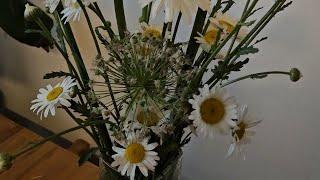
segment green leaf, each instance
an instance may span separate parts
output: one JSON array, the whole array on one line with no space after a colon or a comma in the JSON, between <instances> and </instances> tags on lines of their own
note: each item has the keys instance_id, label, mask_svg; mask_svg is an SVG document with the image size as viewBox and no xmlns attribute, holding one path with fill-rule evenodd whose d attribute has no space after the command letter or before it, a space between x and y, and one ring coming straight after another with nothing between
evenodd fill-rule
<instances>
[{"instance_id":1,"label":"green leaf","mask_svg":"<svg viewBox=\"0 0 320 180\"><path fill-rule=\"evenodd\" d=\"M24 15L25 5L27 2L27 0L6 0L1 2L0 11L0 27L7 33L12 37L21 42L29 45L37 47L41 47L48 51L52 44L38 32L27 33L25 32L27 29L40 30L40 29L35 23L25 22ZM41 18L46 26L51 29L53 25L53 21L49 16L42 12Z\"/></svg>"},{"instance_id":2,"label":"green leaf","mask_svg":"<svg viewBox=\"0 0 320 180\"><path fill-rule=\"evenodd\" d=\"M44 75L43 79L50 79L58 77L63 77L63 76L67 77L68 76L72 76L72 77L74 76L70 73L65 72L61 71L57 72L54 72L48 73Z\"/></svg>"},{"instance_id":3,"label":"green leaf","mask_svg":"<svg viewBox=\"0 0 320 180\"><path fill-rule=\"evenodd\" d=\"M253 54L258 52L259 50L259 49L252 46L248 46L250 47L243 47L238 51L237 55L241 56L242 55Z\"/></svg>"},{"instance_id":4,"label":"green leaf","mask_svg":"<svg viewBox=\"0 0 320 180\"><path fill-rule=\"evenodd\" d=\"M79 166L81 166L93 156L99 149L100 148L95 147L93 148L91 148L86 152L82 155L81 155L79 160L78 162Z\"/></svg>"}]
</instances>

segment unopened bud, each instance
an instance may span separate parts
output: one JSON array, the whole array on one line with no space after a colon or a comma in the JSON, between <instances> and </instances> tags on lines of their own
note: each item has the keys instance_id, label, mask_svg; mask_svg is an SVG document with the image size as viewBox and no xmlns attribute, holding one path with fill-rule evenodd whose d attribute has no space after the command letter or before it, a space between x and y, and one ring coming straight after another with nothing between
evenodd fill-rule
<instances>
[{"instance_id":1,"label":"unopened bud","mask_svg":"<svg viewBox=\"0 0 320 180\"><path fill-rule=\"evenodd\" d=\"M302 75L300 71L296 68L292 68L290 71L290 77L291 81L296 82L302 78Z\"/></svg>"}]
</instances>

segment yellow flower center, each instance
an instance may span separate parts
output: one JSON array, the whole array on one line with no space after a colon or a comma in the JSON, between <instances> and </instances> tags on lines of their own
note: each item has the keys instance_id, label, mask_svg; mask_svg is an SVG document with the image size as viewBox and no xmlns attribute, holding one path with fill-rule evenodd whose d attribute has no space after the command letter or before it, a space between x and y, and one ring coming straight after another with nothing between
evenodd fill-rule
<instances>
[{"instance_id":1,"label":"yellow flower center","mask_svg":"<svg viewBox=\"0 0 320 180\"><path fill-rule=\"evenodd\" d=\"M219 22L224 29L229 33L231 33L233 30L235 26L230 22L224 20L220 20Z\"/></svg>"},{"instance_id":2,"label":"yellow flower center","mask_svg":"<svg viewBox=\"0 0 320 180\"><path fill-rule=\"evenodd\" d=\"M52 101L59 97L59 95L63 92L63 88L61 87L57 87L53 89L48 93L47 98L48 101Z\"/></svg>"},{"instance_id":3,"label":"yellow flower center","mask_svg":"<svg viewBox=\"0 0 320 180\"><path fill-rule=\"evenodd\" d=\"M215 98L210 98L201 103L200 112L202 120L206 123L212 125L214 125L222 121L225 113L225 108L223 103L219 100Z\"/></svg>"},{"instance_id":4,"label":"yellow flower center","mask_svg":"<svg viewBox=\"0 0 320 180\"><path fill-rule=\"evenodd\" d=\"M131 144L126 148L125 153L125 158L131 163L139 163L143 161L145 156L145 151L144 147L140 144L136 143L133 143Z\"/></svg>"},{"instance_id":5,"label":"yellow flower center","mask_svg":"<svg viewBox=\"0 0 320 180\"><path fill-rule=\"evenodd\" d=\"M141 110L143 111L138 112L137 117L137 121L142 124L143 124L148 127L155 126L157 125L160 120L160 118L157 114L157 113L150 110L145 111Z\"/></svg>"},{"instance_id":6,"label":"yellow flower center","mask_svg":"<svg viewBox=\"0 0 320 180\"><path fill-rule=\"evenodd\" d=\"M233 134L233 135L236 134L238 138L238 140L241 140L243 138L246 131L246 127L245 123L241 122L238 126L240 128L236 130Z\"/></svg>"},{"instance_id":7,"label":"yellow flower center","mask_svg":"<svg viewBox=\"0 0 320 180\"><path fill-rule=\"evenodd\" d=\"M214 29L212 30L211 30L205 33L204 38L205 41L210 44L214 43L216 40L218 31Z\"/></svg>"},{"instance_id":8,"label":"yellow flower center","mask_svg":"<svg viewBox=\"0 0 320 180\"><path fill-rule=\"evenodd\" d=\"M154 28L148 28L144 30L143 35L147 37L151 37L160 38L161 36L161 32L158 30Z\"/></svg>"}]
</instances>

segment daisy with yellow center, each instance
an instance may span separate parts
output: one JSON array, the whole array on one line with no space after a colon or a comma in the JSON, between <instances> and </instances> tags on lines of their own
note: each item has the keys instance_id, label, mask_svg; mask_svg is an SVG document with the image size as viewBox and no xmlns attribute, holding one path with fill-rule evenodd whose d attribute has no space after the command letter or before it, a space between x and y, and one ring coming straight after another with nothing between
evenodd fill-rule
<instances>
[{"instance_id":1,"label":"daisy with yellow center","mask_svg":"<svg viewBox=\"0 0 320 180\"><path fill-rule=\"evenodd\" d=\"M227 34L232 32L236 26L238 22L238 21L233 18L230 16L226 14L219 12L215 15L215 17L210 18L210 22L212 26L213 25L224 30L224 34L225 32ZM239 32L237 38L239 40L243 39L248 33L248 31L244 28L242 27Z\"/></svg>"},{"instance_id":2,"label":"daisy with yellow center","mask_svg":"<svg viewBox=\"0 0 320 180\"><path fill-rule=\"evenodd\" d=\"M154 171L157 163L160 159L157 152L153 151L158 145L158 143L154 143L148 144L149 138L145 138L141 140L136 135L130 134L128 137L128 142L124 146L124 148L113 146L112 149L117 153L111 157L115 160L111 165L113 167L118 167L118 171L123 175L126 175L130 177L130 180L134 180L136 168L138 167L141 173L146 177L148 177L148 171Z\"/></svg>"},{"instance_id":3,"label":"daisy with yellow center","mask_svg":"<svg viewBox=\"0 0 320 180\"><path fill-rule=\"evenodd\" d=\"M197 134L206 137L212 137L218 132L223 133L227 133L231 128L236 126L235 119L237 119L237 108L234 98L227 93L225 89L218 88L216 89L209 89L208 85L206 85L201 89L199 89L200 93L199 95L194 95L192 99L188 100L194 110L191 113L189 117L190 120L193 120L193 124L196 128Z\"/></svg>"},{"instance_id":4,"label":"daisy with yellow center","mask_svg":"<svg viewBox=\"0 0 320 180\"><path fill-rule=\"evenodd\" d=\"M141 7L145 7L147 5L152 2L151 17L151 18L155 18L160 9L164 6L165 12L165 22L172 22L175 13L180 12L182 13L182 15L188 23L191 23L193 17L198 7L205 11L209 11L211 5L210 0L139 0Z\"/></svg>"},{"instance_id":5,"label":"daisy with yellow center","mask_svg":"<svg viewBox=\"0 0 320 180\"><path fill-rule=\"evenodd\" d=\"M30 103L34 104L29 108L38 114L40 113L40 117L42 120L42 116L46 117L51 113L52 116L56 115L55 114L55 110L56 106L61 105L68 107L70 106L70 102L67 100L71 98L68 94L72 91L72 87L76 85L75 79L71 78L72 77L67 77L60 83L53 87L51 85L47 85L46 89L44 88L39 89L40 94L37 95L37 99L34 100Z\"/></svg>"},{"instance_id":6,"label":"daisy with yellow center","mask_svg":"<svg viewBox=\"0 0 320 180\"><path fill-rule=\"evenodd\" d=\"M203 35L199 33L199 37L195 37L195 38L197 41L197 43L199 43L201 47L204 51L209 52L211 48L212 45L216 42L219 30L218 28L211 26L204 35Z\"/></svg>"},{"instance_id":7,"label":"daisy with yellow center","mask_svg":"<svg viewBox=\"0 0 320 180\"><path fill-rule=\"evenodd\" d=\"M239 110L239 117L237 122L237 126L233 129L232 133L233 141L230 145L227 155L227 157L229 157L233 155L236 151L237 150L240 155L245 159L245 156L243 152L243 146L249 143L250 143L251 139L249 138L255 135L255 131L248 130L251 128L259 124L261 121L254 120L254 118L250 117L247 113L247 106L242 106Z\"/></svg>"}]
</instances>

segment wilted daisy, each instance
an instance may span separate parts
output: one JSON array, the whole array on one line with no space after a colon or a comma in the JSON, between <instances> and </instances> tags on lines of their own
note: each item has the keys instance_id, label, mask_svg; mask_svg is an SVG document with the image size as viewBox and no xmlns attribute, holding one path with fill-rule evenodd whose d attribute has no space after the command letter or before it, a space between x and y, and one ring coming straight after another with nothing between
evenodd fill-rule
<instances>
[{"instance_id":1,"label":"wilted daisy","mask_svg":"<svg viewBox=\"0 0 320 180\"><path fill-rule=\"evenodd\" d=\"M192 99L188 100L194 110L190 113L189 119L192 120L194 125L197 129L197 134L207 137L212 137L217 133L215 132L225 133L229 131L231 127L235 127L237 125L234 121L237 117L237 108L234 98L227 93L225 89L220 88L212 89L210 90L207 84L204 87L199 89L200 93L199 95L194 95Z\"/></svg>"},{"instance_id":2,"label":"wilted daisy","mask_svg":"<svg viewBox=\"0 0 320 180\"><path fill-rule=\"evenodd\" d=\"M233 18L230 16L224 13L219 12L217 13L216 13L215 17L210 18L210 20L211 24L217 26L219 28L223 29L225 33L231 33L237 25L238 21ZM248 32L247 31L246 29L242 27L239 32L237 38L240 39L241 39L246 36Z\"/></svg>"},{"instance_id":3,"label":"wilted daisy","mask_svg":"<svg viewBox=\"0 0 320 180\"><path fill-rule=\"evenodd\" d=\"M147 23L141 23L142 33L143 36L146 37L157 38L161 38L162 33L162 29L160 27L146 24Z\"/></svg>"},{"instance_id":4,"label":"wilted daisy","mask_svg":"<svg viewBox=\"0 0 320 180\"><path fill-rule=\"evenodd\" d=\"M211 26L204 35L203 35L199 33L199 37L196 37L197 43L199 43L201 47L204 51L209 52L211 48L212 45L216 42L219 30L219 29L213 26Z\"/></svg>"},{"instance_id":5,"label":"wilted daisy","mask_svg":"<svg viewBox=\"0 0 320 180\"><path fill-rule=\"evenodd\" d=\"M255 135L255 131L248 130L251 128L255 126L261 122L262 121L258 121L251 117L247 114L247 106L242 106L239 110L239 118L237 122L237 126L234 129L232 133L233 141L230 145L227 155L227 157L229 157L237 150L243 156L244 160L245 158L242 148L243 145L250 143L250 137L251 137Z\"/></svg>"},{"instance_id":6,"label":"wilted daisy","mask_svg":"<svg viewBox=\"0 0 320 180\"><path fill-rule=\"evenodd\" d=\"M9 169L11 167L12 163L12 156L11 156L8 154L0 153L0 171Z\"/></svg>"},{"instance_id":7,"label":"wilted daisy","mask_svg":"<svg viewBox=\"0 0 320 180\"><path fill-rule=\"evenodd\" d=\"M34 112L36 111L38 115L40 112L40 117L42 120L42 116L47 117L50 112L53 117L55 114L55 110L56 106L61 105L68 107L70 106L70 102L67 100L70 99L69 93L72 91L72 87L76 85L75 79L71 78L72 77L67 77L60 83L53 87L50 84L45 87L47 88L43 88L39 89L40 94L37 95L37 99L33 100L31 103L33 104L30 109Z\"/></svg>"},{"instance_id":8,"label":"wilted daisy","mask_svg":"<svg viewBox=\"0 0 320 180\"><path fill-rule=\"evenodd\" d=\"M211 4L209 0L139 0L142 7L144 7L153 1L151 13L151 16L153 19L164 4L165 10L165 22L171 22L173 21L173 17L175 12L182 12L183 17L187 20L187 22L191 23L192 17L195 14L198 7L205 11L209 11L210 10L210 6Z\"/></svg>"},{"instance_id":9,"label":"wilted daisy","mask_svg":"<svg viewBox=\"0 0 320 180\"><path fill-rule=\"evenodd\" d=\"M111 165L113 167L118 167L118 171L123 175L127 174L126 175L130 177L130 180L134 180L136 168L138 167L141 173L146 177L148 176L148 171L154 171L157 165L157 161L160 160L157 152L153 151L158 145L158 143L154 143L148 144L149 138L145 138L141 140L135 135L128 135L128 140L124 147L122 148L114 146L111 148L117 153L111 157L115 160Z\"/></svg>"}]
</instances>

